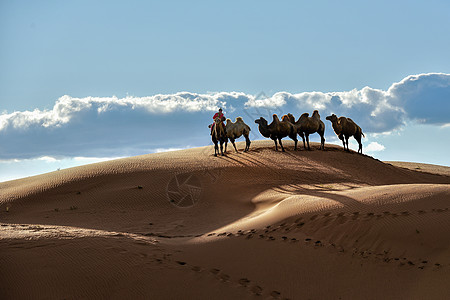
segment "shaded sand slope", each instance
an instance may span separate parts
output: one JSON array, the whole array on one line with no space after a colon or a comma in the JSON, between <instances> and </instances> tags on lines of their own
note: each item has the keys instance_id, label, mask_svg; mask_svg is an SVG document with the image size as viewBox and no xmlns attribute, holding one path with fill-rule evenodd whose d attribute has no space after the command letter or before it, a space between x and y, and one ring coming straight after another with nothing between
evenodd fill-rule
<instances>
[{"instance_id":1,"label":"shaded sand slope","mask_svg":"<svg viewBox=\"0 0 450 300\"><path fill-rule=\"evenodd\" d=\"M274 152L272 141L255 141L248 153L230 153L224 157L213 157L213 147L207 147L141 156L68 169L0 184L0 298L165 298L228 299L262 297L266 299L377 299L381 298L444 299L450 297L450 177L442 170L437 174L397 167L357 153L344 153L340 147L328 145L325 152L317 150L319 144L313 144L313 151L292 151L292 143L286 142L288 153Z\"/></svg>"}]
</instances>

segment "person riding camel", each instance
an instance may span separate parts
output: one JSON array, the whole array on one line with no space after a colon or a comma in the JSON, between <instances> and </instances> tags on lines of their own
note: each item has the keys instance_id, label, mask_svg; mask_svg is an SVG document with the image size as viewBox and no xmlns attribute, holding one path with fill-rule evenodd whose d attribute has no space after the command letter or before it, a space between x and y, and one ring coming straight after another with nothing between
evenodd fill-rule
<instances>
[{"instance_id":1,"label":"person riding camel","mask_svg":"<svg viewBox=\"0 0 450 300\"><path fill-rule=\"evenodd\" d=\"M218 118L222 119L224 116L224 115L222 111L222 107L221 109L220 107L218 112L214 114L213 119L214 121L217 117ZM212 136L213 125L214 123L209 126L211 129L211 133L210 133ZM222 120L222 124L225 129L225 125Z\"/></svg>"}]
</instances>

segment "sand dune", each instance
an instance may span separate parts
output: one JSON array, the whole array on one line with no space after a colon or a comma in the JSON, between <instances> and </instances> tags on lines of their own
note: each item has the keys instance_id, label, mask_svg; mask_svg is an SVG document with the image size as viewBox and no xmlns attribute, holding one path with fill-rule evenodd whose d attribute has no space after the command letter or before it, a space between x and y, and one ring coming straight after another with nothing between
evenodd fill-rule
<instances>
[{"instance_id":1,"label":"sand dune","mask_svg":"<svg viewBox=\"0 0 450 300\"><path fill-rule=\"evenodd\" d=\"M293 144L286 141L288 152L275 152L271 141L255 141L248 153L230 151L226 157L214 157L212 146L171 152L145 155L62 170L42 175L0 183L0 299L77 299L82 298L103 299L253 299L448 299L450 295L450 168L412 163L381 162L368 156L343 152L341 147L326 144L326 151L317 151L319 144L312 143L313 151L292 151ZM245 148L242 142L237 144L239 149Z\"/></svg>"}]
</instances>

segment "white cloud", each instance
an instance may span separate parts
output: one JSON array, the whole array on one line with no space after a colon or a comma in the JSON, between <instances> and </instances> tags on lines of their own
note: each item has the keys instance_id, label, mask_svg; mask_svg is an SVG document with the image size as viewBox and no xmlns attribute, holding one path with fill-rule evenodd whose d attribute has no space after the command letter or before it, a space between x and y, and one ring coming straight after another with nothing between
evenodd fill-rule
<instances>
[{"instance_id":1,"label":"white cloud","mask_svg":"<svg viewBox=\"0 0 450 300\"><path fill-rule=\"evenodd\" d=\"M158 148L154 149L155 150L150 152L158 153L174 151L182 150L185 149L190 148L189 145L188 147L172 148Z\"/></svg>"},{"instance_id":2,"label":"white cloud","mask_svg":"<svg viewBox=\"0 0 450 300\"><path fill-rule=\"evenodd\" d=\"M0 160L48 157L122 157L153 152L148 149L182 149L189 145L198 146L210 143L208 124L212 123L212 113L220 107L224 109L226 116L233 119L238 116L244 117L244 121L252 127L252 138L261 138L253 121L261 116L269 116L274 113L283 114L290 112L298 117L303 113L318 109L326 126L327 136L333 135L330 124L324 117L332 113L350 117L362 128L364 133L385 134L402 128L406 122L420 120L425 124L445 125L450 123L450 74L431 73L409 76L397 83L392 84L387 91L366 87L359 90L328 92L306 92L294 94L286 92L279 92L269 97L260 97L237 92L215 92L203 94L184 92L174 94L143 97L128 96L124 98L110 97L93 97L77 98L65 95L59 98L52 109L5 113L0 114Z\"/></svg>"},{"instance_id":3,"label":"white cloud","mask_svg":"<svg viewBox=\"0 0 450 300\"><path fill-rule=\"evenodd\" d=\"M37 159L43 161L48 162L56 162L57 160L56 158L49 156L43 156Z\"/></svg>"},{"instance_id":4,"label":"white cloud","mask_svg":"<svg viewBox=\"0 0 450 300\"><path fill-rule=\"evenodd\" d=\"M190 113L204 111L216 111L220 107L226 107L227 101L231 102L242 98L246 101L251 97L243 93L233 92L224 92L209 94L200 94L184 92L166 95L160 94L147 97L134 97L128 96L124 98L110 97L93 97L77 98L66 95L59 98L56 102L52 110L41 110L37 109L30 111L7 113L0 114L0 131L5 130L8 126L17 129L25 129L32 126L53 127L58 127L69 122L78 115L92 111L96 112L98 115L107 113L113 111L145 111L151 114L165 114L183 111Z\"/></svg>"},{"instance_id":5,"label":"white cloud","mask_svg":"<svg viewBox=\"0 0 450 300\"><path fill-rule=\"evenodd\" d=\"M385 146L376 142L371 142L371 143L363 149L367 152L376 152L385 150Z\"/></svg>"}]
</instances>

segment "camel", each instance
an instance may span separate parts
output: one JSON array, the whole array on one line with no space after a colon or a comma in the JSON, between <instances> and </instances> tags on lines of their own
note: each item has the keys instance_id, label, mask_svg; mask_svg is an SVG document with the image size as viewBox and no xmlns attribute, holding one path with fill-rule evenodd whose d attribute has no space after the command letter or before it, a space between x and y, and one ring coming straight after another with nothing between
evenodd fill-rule
<instances>
[{"instance_id":1,"label":"camel","mask_svg":"<svg viewBox=\"0 0 450 300\"><path fill-rule=\"evenodd\" d=\"M273 119L272 123L268 125L268 121L261 117L254 122L258 124L259 131L262 135L267 138L271 138L275 144L275 150L278 151L277 143L277 139L280 145L283 152L286 152L282 144L281 139L287 136L294 140L295 144L294 150L298 149L297 148L297 133L292 123L288 121L284 120L285 121L280 121L277 115L273 113Z\"/></svg>"},{"instance_id":2,"label":"camel","mask_svg":"<svg viewBox=\"0 0 450 300\"><path fill-rule=\"evenodd\" d=\"M251 143L249 138L250 128L247 124L245 124L242 118L243 117L237 117L234 123L229 119L226 120L226 129L227 137L229 138L225 141L225 152L227 151L227 147L228 139L229 139L231 142L236 152L238 152L236 147L235 144L235 140L243 135L245 137L246 141L246 146L244 150L244 153L248 151Z\"/></svg>"},{"instance_id":3,"label":"camel","mask_svg":"<svg viewBox=\"0 0 450 300\"><path fill-rule=\"evenodd\" d=\"M305 137L306 135L306 141L308 146L308 150L311 150L309 143L309 135L316 132L320 135L321 139L321 144L320 149L324 151L324 145L325 141L324 134L325 128L325 124L320 120L320 116L318 110L314 110L312 117L309 117L309 114L307 113L302 114L296 122L293 115L291 114L284 115L282 119L289 121L293 124L295 128L297 133L301 136L303 141L304 147L306 150Z\"/></svg>"},{"instance_id":4,"label":"camel","mask_svg":"<svg viewBox=\"0 0 450 300\"><path fill-rule=\"evenodd\" d=\"M362 154L362 149L361 136L366 137L363 133L361 128L350 118L342 117L337 118L338 117L334 114L325 118L330 121L335 132L339 138L343 143L344 151L349 151L348 142L349 137L354 136L359 145L358 152ZM345 137L345 142L344 140Z\"/></svg>"},{"instance_id":5,"label":"camel","mask_svg":"<svg viewBox=\"0 0 450 300\"><path fill-rule=\"evenodd\" d=\"M223 149L223 143L227 141L227 137L224 124L223 125L223 121L225 121L225 117L219 118L217 116L217 119L216 117L212 126L212 140L215 146L215 152L214 156L218 157L217 156L217 153L219 153L219 149L218 144L220 141L220 151L222 156L224 156Z\"/></svg>"}]
</instances>

